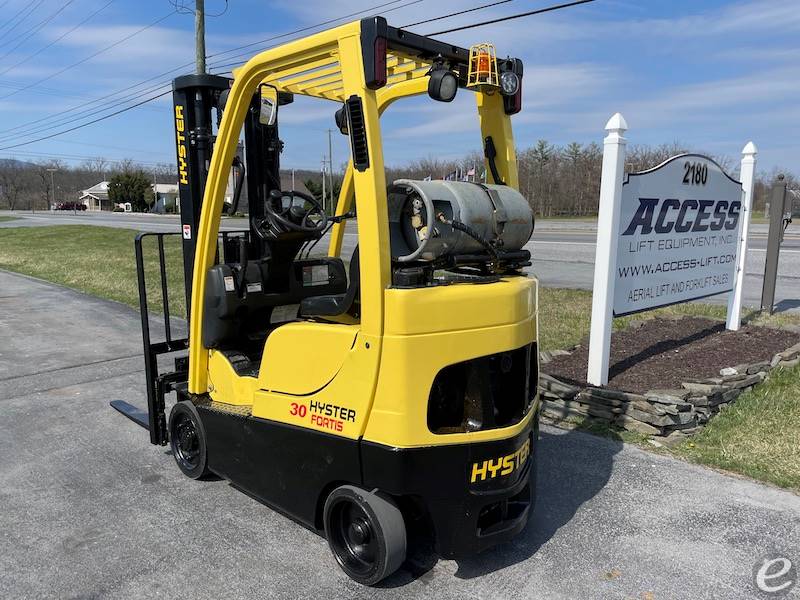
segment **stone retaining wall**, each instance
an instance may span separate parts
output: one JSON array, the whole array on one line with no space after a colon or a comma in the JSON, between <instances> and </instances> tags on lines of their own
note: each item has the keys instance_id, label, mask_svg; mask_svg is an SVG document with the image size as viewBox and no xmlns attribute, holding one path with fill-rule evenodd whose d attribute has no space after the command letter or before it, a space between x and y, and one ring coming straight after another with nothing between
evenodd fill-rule
<instances>
[{"instance_id":1,"label":"stone retaining wall","mask_svg":"<svg viewBox=\"0 0 800 600\"><path fill-rule=\"evenodd\" d=\"M581 388L542 373L539 380L539 389L542 400L542 416L556 423L570 417L581 418L652 436L661 436L678 441L698 431L714 416L736 400L741 393L762 382L772 368L790 368L800 364L800 343L775 355L772 360L723 368L719 376L705 379L693 379L682 382L680 389L656 389L640 394L591 387ZM542 352L540 360L545 365L552 357L569 351Z\"/></svg>"}]
</instances>

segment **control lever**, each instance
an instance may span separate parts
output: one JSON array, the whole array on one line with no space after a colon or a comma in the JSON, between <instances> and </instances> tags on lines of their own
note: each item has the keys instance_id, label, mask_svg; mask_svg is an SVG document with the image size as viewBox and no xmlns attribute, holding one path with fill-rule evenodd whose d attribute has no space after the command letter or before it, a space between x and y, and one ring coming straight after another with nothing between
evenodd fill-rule
<instances>
[{"instance_id":1,"label":"control lever","mask_svg":"<svg viewBox=\"0 0 800 600\"><path fill-rule=\"evenodd\" d=\"M239 258L237 278L237 287L240 297L245 296L245 281L248 259L247 241L243 236L239 242Z\"/></svg>"},{"instance_id":2,"label":"control lever","mask_svg":"<svg viewBox=\"0 0 800 600\"><path fill-rule=\"evenodd\" d=\"M335 215L328 218L329 221L335 223L339 223L348 219L355 218L356 216L356 212L351 210L341 215Z\"/></svg>"}]
</instances>

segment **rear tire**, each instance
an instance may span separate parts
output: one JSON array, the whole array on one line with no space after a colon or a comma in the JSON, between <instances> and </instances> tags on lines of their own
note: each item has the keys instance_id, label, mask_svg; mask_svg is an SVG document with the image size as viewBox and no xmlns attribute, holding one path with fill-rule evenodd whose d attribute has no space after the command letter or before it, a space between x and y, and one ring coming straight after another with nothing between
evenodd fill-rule
<instances>
[{"instance_id":1,"label":"rear tire","mask_svg":"<svg viewBox=\"0 0 800 600\"><path fill-rule=\"evenodd\" d=\"M169 437L171 450L180 470L188 477L194 479L199 479L210 474L207 465L207 445L205 431L196 408L190 401L181 401L174 405L169 418Z\"/></svg>"},{"instance_id":2,"label":"rear tire","mask_svg":"<svg viewBox=\"0 0 800 600\"><path fill-rule=\"evenodd\" d=\"M370 492L354 486L345 485L335 489L327 498L324 509L324 527L329 546L338 564L349 577L362 584L371 586L376 584L397 570L405 560L407 543L405 523L401 512L392 499L375 491Z\"/></svg>"}]
</instances>

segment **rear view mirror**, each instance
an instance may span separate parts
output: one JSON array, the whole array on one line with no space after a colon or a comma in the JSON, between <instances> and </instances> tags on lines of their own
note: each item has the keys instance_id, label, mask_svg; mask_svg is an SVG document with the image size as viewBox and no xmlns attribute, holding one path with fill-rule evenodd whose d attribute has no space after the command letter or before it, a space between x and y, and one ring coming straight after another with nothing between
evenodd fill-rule
<instances>
[{"instance_id":1,"label":"rear view mirror","mask_svg":"<svg viewBox=\"0 0 800 600\"><path fill-rule=\"evenodd\" d=\"M335 112L335 120L338 130L344 135L349 135L347 119L346 108L347 107L343 106Z\"/></svg>"},{"instance_id":2,"label":"rear view mirror","mask_svg":"<svg viewBox=\"0 0 800 600\"><path fill-rule=\"evenodd\" d=\"M260 105L259 122L264 125L273 126L277 122L278 100L278 90L274 86L268 85L262 85L260 88Z\"/></svg>"}]
</instances>

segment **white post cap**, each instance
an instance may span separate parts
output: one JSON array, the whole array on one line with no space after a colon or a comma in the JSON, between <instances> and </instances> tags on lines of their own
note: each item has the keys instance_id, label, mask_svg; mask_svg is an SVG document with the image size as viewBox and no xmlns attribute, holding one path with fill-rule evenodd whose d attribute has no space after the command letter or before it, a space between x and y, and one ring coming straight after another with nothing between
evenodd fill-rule
<instances>
[{"instance_id":1,"label":"white post cap","mask_svg":"<svg viewBox=\"0 0 800 600\"><path fill-rule=\"evenodd\" d=\"M748 156L746 155L752 156L756 155L758 152L756 145L751 141L749 141L742 150L742 154Z\"/></svg>"},{"instance_id":2,"label":"white post cap","mask_svg":"<svg viewBox=\"0 0 800 600\"><path fill-rule=\"evenodd\" d=\"M628 126L624 118L621 113L617 112L609 119L605 127L606 131L622 133L628 129Z\"/></svg>"}]
</instances>

